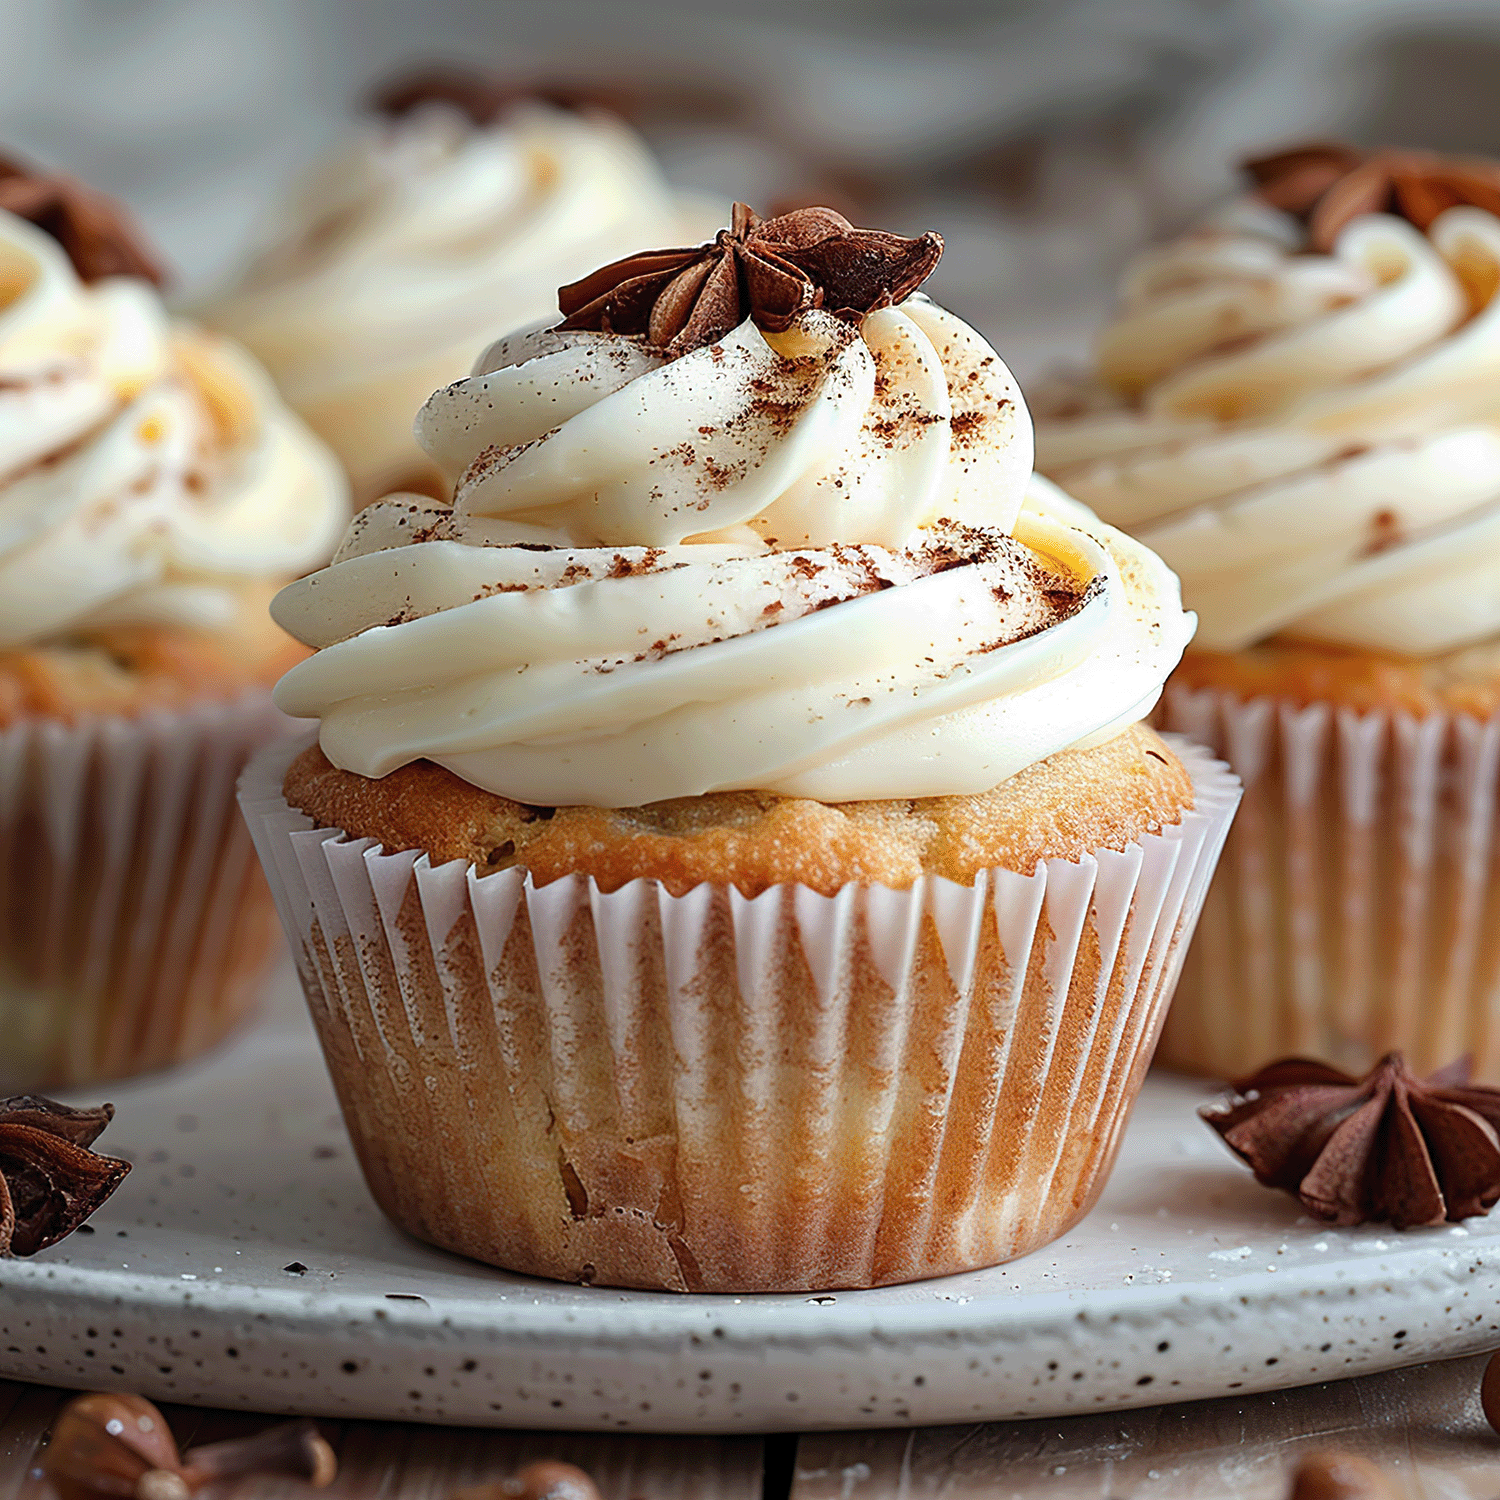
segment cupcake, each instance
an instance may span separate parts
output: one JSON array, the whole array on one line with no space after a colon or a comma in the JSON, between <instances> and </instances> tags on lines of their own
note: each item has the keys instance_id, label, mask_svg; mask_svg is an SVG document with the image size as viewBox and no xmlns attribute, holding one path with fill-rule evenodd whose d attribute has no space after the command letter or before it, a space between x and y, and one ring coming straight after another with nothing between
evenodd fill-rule
<instances>
[{"instance_id":1,"label":"cupcake","mask_svg":"<svg viewBox=\"0 0 1500 1500\"><path fill-rule=\"evenodd\" d=\"M1200 749L1170 745L1143 723L1192 630L1172 576L1153 555L1031 475L1031 420L1008 370L979 334L917 292L942 243L858 229L824 208L762 221L739 205L732 228L699 249L639 254L561 290L562 323L503 338L420 412L418 436L455 489L451 505L395 494L357 516L332 566L281 593L275 617L316 652L278 685L282 708L320 721L317 733L257 758L240 795L267 869L355 1145L376 1200L419 1238L516 1271L597 1284L699 1291L810 1290L898 1282L996 1263L1054 1238L1086 1211L1108 1173L1238 791L1232 776Z\"/></svg>"},{"instance_id":2,"label":"cupcake","mask_svg":"<svg viewBox=\"0 0 1500 1500\"><path fill-rule=\"evenodd\" d=\"M585 105L570 109L487 87L477 79L437 75L390 88L378 101L384 116L365 125L337 153L311 171L270 224L265 244L237 281L198 309L202 320L235 336L267 366L288 401L339 455L361 505L396 486L438 493L442 477L412 437L412 417L434 388L466 375L480 350L499 332L550 316L558 279L576 276L645 242L679 242L709 233L723 221L721 212L673 195L641 139L618 117Z\"/></svg>"},{"instance_id":3,"label":"cupcake","mask_svg":"<svg viewBox=\"0 0 1500 1500\"><path fill-rule=\"evenodd\" d=\"M170 321L148 276L154 269L113 204L79 185L0 165L0 698L0 1092L89 1083L167 1065L203 1051L248 1012L275 944L275 915L234 808L233 785L241 766L281 725L268 690L301 650L266 618L266 603L282 583L329 557L349 516L344 481L333 458L280 403L263 372L241 351L215 336Z\"/></svg>"},{"instance_id":4,"label":"cupcake","mask_svg":"<svg viewBox=\"0 0 1500 1500\"><path fill-rule=\"evenodd\" d=\"M1038 465L1113 523L1128 528L1179 573L1200 630L1166 693L1163 721L1222 750L1245 780L1246 795L1162 1044L1163 1059L1196 1071L1237 1077L1291 1051L1359 1071L1394 1049L1422 1073L1469 1052L1482 1078L1500 1080L1500 886L1494 879L1494 811L1500 755L1500 337L1500 164L1311 146L1249 163L1256 190L1175 241L1146 253L1126 272L1118 315L1099 340L1095 378L1049 395L1038 428Z\"/></svg>"}]
</instances>

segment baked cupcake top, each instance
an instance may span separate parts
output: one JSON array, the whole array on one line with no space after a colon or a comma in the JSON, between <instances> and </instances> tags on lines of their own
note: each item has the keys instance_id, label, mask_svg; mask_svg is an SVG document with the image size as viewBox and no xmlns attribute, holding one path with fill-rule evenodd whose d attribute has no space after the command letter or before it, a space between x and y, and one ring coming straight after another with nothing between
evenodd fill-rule
<instances>
[{"instance_id":1,"label":"baked cupcake top","mask_svg":"<svg viewBox=\"0 0 1500 1500\"><path fill-rule=\"evenodd\" d=\"M452 97L396 92L400 112L366 124L295 189L269 228L266 245L234 285L202 306L203 319L237 337L268 366L287 398L340 453L362 500L422 472L423 458L410 436L411 417L435 386L465 373L493 333L548 316L558 284L640 244L707 232L723 218L674 196L640 138L621 121L597 109L568 110L525 99L478 121Z\"/></svg>"},{"instance_id":2,"label":"baked cupcake top","mask_svg":"<svg viewBox=\"0 0 1500 1500\"><path fill-rule=\"evenodd\" d=\"M1150 553L1031 475L1031 420L1009 371L977 332L915 291L942 243L855 229L831 210L807 209L764 222L739 205L733 226L708 246L636 255L561 291L565 322L503 337L481 357L474 375L434 394L417 419L420 441L456 486L452 506L395 494L356 517L331 567L282 591L273 613L317 654L283 677L276 699L288 713L321 718L321 747L335 767L376 778L417 759L436 761L477 786L530 804L620 806L743 788L832 801L979 793L1059 750L1104 740L1147 714L1192 631L1170 572Z\"/></svg>"},{"instance_id":3,"label":"baked cupcake top","mask_svg":"<svg viewBox=\"0 0 1500 1500\"><path fill-rule=\"evenodd\" d=\"M106 199L74 184L5 168L0 200L19 211L0 214L0 649L65 642L81 633L144 625L215 629L234 619L240 588L254 581L280 582L328 558L348 518L347 486L332 457L283 405L265 376L244 353L220 338L171 321L147 278L152 263L132 242Z\"/></svg>"},{"instance_id":4,"label":"baked cupcake top","mask_svg":"<svg viewBox=\"0 0 1500 1500\"><path fill-rule=\"evenodd\" d=\"M1249 163L1257 187L1180 238L1139 256L1122 279L1119 312L1099 340L1093 378L1038 394L1038 466L1112 522L1131 529L1182 576L1185 601L1199 613L1198 646L1233 651L1280 633L1343 646L1421 656L1446 652L1500 634L1500 300L1500 165L1407 153L1363 154L1316 145Z\"/></svg>"}]
</instances>

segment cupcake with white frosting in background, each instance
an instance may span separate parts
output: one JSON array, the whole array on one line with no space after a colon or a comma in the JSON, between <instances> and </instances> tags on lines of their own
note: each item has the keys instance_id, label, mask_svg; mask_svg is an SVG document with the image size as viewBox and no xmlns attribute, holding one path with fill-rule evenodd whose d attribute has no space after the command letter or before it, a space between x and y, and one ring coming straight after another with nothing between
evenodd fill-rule
<instances>
[{"instance_id":1,"label":"cupcake with white frosting in background","mask_svg":"<svg viewBox=\"0 0 1500 1500\"><path fill-rule=\"evenodd\" d=\"M357 516L332 566L283 591L274 614L316 653L282 680L277 701L320 731L257 758L240 795L278 900L336 1087L372 1191L391 1218L421 1238L516 1271L602 1284L712 1291L810 1290L905 1281L1000 1262L1056 1237L1087 1210L1108 1174L1238 792L1233 778L1198 747L1168 744L1144 724L1193 627L1160 560L1031 475L1031 421L1011 374L980 334L918 293L942 242L856 229L825 208L760 220L740 205L731 228L697 250L639 253L561 290L562 323L505 337L422 409L417 432L455 491L451 504L394 494Z\"/></svg>"},{"instance_id":2,"label":"cupcake with white frosting in background","mask_svg":"<svg viewBox=\"0 0 1500 1500\"><path fill-rule=\"evenodd\" d=\"M4 164L0 166L0 1039L0 1083L6 1091L87 1083L157 1068L200 1053L251 1011L276 944L274 913L234 808L233 782L250 754L283 727L268 690L301 649L266 618L266 603L284 582L327 561L348 518L347 485L333 457L289 410L248 355L219 337L169 319L152 281L155 271L116 204L77 183Z\"/></svg>"},{"instance_id":3,"label":"cupcake with white frosting in background","mask_svg":"<svg viewBox=\"0 0 1500 1500\"><path fill-rule=\"evenodd\" d=\"M1237 1077L1291 1051L1359 1070L1399 1048L1420 1073L1472 1052L1481 1077L1500 1081L1500 895L1493 806L1500 786L1500 274L1500 163L1311 145L1248 164L1257 188L1179 239L1143 254L1125 275L1117 318L1101 335L1093 380L1038 399L1038 466L1109 520L1149 544L1178 572L1200 630L1167 692L1163 721L1221 749L1248 789L1162 1044L1163 1059L1196 1070Z\"/></svg>"},{"instance_id":4,"label":"cupcake with white frosting in background","mask_svg":"<svg viewBox=\"0 0 1500 1500\"><path fill-rule=\"evenodd\" d=\"M399 81L377 97L378 114L296 185L266 228L263 245L233 283L198 305L196 316L240 340L270 370L286 399L340 456L361 505L395 487L438 493L443 479L412 436L412 419L433 389L468 374L477 355L501 332L550 316L557 284L646 242L688 243L714 232L728 210L673 191L636 131L614 114L582 102L571 108L467 74L442 72Z\"/></svg>"}]
</instances>

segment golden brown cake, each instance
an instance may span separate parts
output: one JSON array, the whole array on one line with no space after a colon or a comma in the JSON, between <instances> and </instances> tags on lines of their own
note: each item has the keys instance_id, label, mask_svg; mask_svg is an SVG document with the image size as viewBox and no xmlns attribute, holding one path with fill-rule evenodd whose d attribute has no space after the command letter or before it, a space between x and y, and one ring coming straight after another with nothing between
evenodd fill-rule
<instances>
[{"instance_id":1,"label":"golden brown cake","mask_svg":"<svg viewBox=\"0 0 1500 1500\"><path fill-rule=\"evenodd\" d=\"M70 638L0 652L0 730L28 720L45 719L72 726L83 719L102 716L128 718L154 710L178 710L207 702L231 702L256 689L267 689L306 652L270 620L265 608L278 585L249 581L233 588L234 614L231 623L218 629L144 625L123 625L75 632Z\"/></svg>"},{"instance_id":2,"label":"golden brown cake","mask_svg":"<svg viewBox=\"0 0 1500 1500\"><path fill-rule=\"evenodd\" d=\"M373 1194L395 1222L427 1241L521 1272L609 1285L736 1293L869 1286L992 1264L1046 1243L1083 1214L1105 1182L1238 791L1222 766L1142 726L1192 627L1160 561L1030 476L1030 422L1010 374L978 333L915 293L942 241L861 230L821 208L762 221L742 206L714 244L629 258L559 292L561 324L501 339L471 378L432 396L416 428L454 487L451 506L395 495L358 515L331 566L281 593L274 614L312 652L276 688L286 711L320 721L316 745L274 746L246 770L241 801L275 891L349 1128Z\"/></svg>"},{"instance_id":3,"label":"golden brown cake","mask_svg":"<svg viewBox=\"0 0 1500 1500\"><path fill-rule=\"evenodd\" d=\"M1389 1050L1402 1050L1421 1074L1471 1052L1484 1080L1500 1082L1500 953L1495 952L1493 810L1500 787L1500 436L1493 423L1500 399L1500 164L1398 151L1367 153L1318 144L1247 162L1254 190L1127 268L1116 316L1100 336L1093 377L1039 398L1038 465L1109 521L1127 528L1177 570L1200 631L1168 687L1159 723L1215 746L1245 778L1246 795L1162 1044L1162 1059L1198 1072L1239 1077L1287 1053L1308 1054L1360 1074Z\"/></svg>"},{"instance_id":4,"label":"golden brown cake","mask_svg":"<svg viewBox=\"0 0 1500 1500\"><path fill-rule=\"evenodd\" d=\"M335 462L280 404L263 373L227 342L170 320L149 278L155 270L110 202L69 180L40 178L8 163L0 174L0 496L7 525L0 541L0 996L0 1090L84 1084L152 1069L201 1053L250 1011L275 944L273 911L233 805L233 779L250 755L283 725L269 698L269 684L304 652L264 615L276 587L327 558L349 510Z\"/></svg>"},{"instance_id":5,"label":"golden brown cake","mask_svg":"<svg viewBox=\"0 0 1500 1500\"><path fill-rule=\"evenodd\" d=\"M320 825L378 841L389 852L420 849L436 863L462 859L481 872L520 866L539 887L573 873L589 877L606 893L638 878L658 881L675 896L703 883L734 887L747 897L789 881L830 896L851 882L905 889L925 873L969 885L980 871L1001 868L1029 875L1041 859L1077 859L1099 849L1121 849L1180 820L1193 804L1191 778L1174 752L1154 731L1139 723L1096 749L1064 751L1028 767L995 789L975 795L834 804L746 791L669 800L636 808L534 807L482 790L430 762L414 762L377 781L336 769L315 744L301 753L288 770L283 789L288 802Z\"/></svg>"},{"instance_id":6,"label":"golden brown cake","mask_svg":"<svg viewBox=\"0 0 1500 1500\"><path fill-rule=\"evenodd\" d=\"M1360 713L1405 714L1419 719L1440 713L1489 720L1500 708L1500 642L1488 641L1427 657L1416 657L1279 636L1235 652L1214 652L1189 648L1173 678L1175 687L1224 691L1240 702L1267 698L1301 707L1319 703Z\"/></svg>"}]
</instances>

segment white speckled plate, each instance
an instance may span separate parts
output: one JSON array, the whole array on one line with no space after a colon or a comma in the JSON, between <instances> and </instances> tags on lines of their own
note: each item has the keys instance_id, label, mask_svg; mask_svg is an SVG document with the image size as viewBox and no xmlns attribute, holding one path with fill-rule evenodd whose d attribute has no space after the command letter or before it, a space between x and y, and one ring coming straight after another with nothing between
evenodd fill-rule
<instances>
[{"instance_id":1,"label":"white speckled plate","mask_svg":"<svg viewBox=\"0 0 1500 1500\"><path fill-rule=\"evenodd\" d=\"M1500 1218L1400 1234L1381 1228L1329 1232L1306 1220L1291 1199L1260 1189L1193 1114L1202 1088L1164 1075L1150 1079L1102 1205L1066 1239L1006 1268L870 1292L737 1298L630 1293L521 1279L424 1247L388 1225L364 1190L315 1044L288 978L268 1022L207 1063L154 1082L109 1089L121 1112L100 1146L132 1158L136 1168L90 1228L30 1261L0 1262L0 1374L70 1386L116 1385L166 1400L322 1415L529 1427L730 1431L921 1424L1052 1415L1272 1388L1480 1350L1500 1343Z\"/></svg>"}]
</instances>

